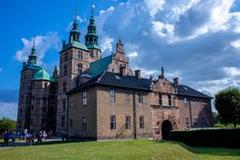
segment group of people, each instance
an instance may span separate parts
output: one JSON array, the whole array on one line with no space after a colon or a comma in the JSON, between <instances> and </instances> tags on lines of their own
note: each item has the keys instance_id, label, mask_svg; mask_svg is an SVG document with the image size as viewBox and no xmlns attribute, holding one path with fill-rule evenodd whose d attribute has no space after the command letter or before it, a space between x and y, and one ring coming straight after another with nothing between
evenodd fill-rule
<instances>
[{"instance_id":1,"label":"group of people","mask_svg":"<svg viewBox=\"0 0 240 160\"><path fill-rule=\"evenodd\" d=\"M29 144L30 145L34 143L35 138L37 139L37 143L41 143L44 139L45 142L48 136L46 131L45 130L41 130L36 133L34 133L25 129L24 132L24 138L26 142L26 144Z\"/></svg>"},{"instance_id":2,"label":"group of people","mask_svg":"<svg viewBox=\"0 0 240 160\"><path fill-rule=\"evenodd\" d=\"M15 145L16 139L16 137L17 135L15 130L11 131L7 129L4 133L3 135L4 139L4 145L8 146L10 142L10 138L12 141L13 145Z\"/></svg>"},{"instance_id":3,"label":"group of people","mask_svg":"<svg viewBox=\"0 0 240 160\"><path fill-rule=\"evenodd\" d=\"M35 142L35 138L37 140L36 143L40 143L44 141L49 137L48 134L51 136L52 134L51 130L47 135L47 132L45 130L41 130L37 132L34 132L30 130L26 129L23 130L25 131L21 134L16 134L18 133L14 130L12 131L8 129L4 131L3 136L4 140L3 145L5 146L9 146L10 142L15 146L17 137L18 138L20 139L24 139L26 144L31 145Z\"/></svg>"}]
</instances>

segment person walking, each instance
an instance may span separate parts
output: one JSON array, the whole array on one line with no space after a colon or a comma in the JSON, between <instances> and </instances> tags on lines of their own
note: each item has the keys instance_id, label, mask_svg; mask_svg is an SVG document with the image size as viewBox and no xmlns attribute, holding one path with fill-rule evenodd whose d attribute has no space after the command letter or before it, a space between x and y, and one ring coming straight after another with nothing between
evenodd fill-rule
<instances>
[{"instance_id":1,"label":"person walking","mask_svg":"<svg viewBox=\"0 0 240 160\"><path fill-rule=\"evenodd\" d=\"M15 130L14 129L11 135L12 139L12 143L14 147L16 144L16 140L17 134Z\"/></svg>"},{"instance_id":2,"label":"person walking","mask_svg":"<svg viewBox=\"0 0 240 160\"><path fill-rule=\"evenodd\" d=\"M10 138L9 130L6 130L4 134L4 143L7 147L9 144L9 136Z\"/></svg>"},{"instance_id":3,"label":"person walking","mask_svg":"<svg viewBox=\"0 0 240 160\"><path fill-rule=\"evenodd\" d=\"M43 130L43 138L45 142L47 138L47 134L45 130Z\"/></svg>"}]
</instances>

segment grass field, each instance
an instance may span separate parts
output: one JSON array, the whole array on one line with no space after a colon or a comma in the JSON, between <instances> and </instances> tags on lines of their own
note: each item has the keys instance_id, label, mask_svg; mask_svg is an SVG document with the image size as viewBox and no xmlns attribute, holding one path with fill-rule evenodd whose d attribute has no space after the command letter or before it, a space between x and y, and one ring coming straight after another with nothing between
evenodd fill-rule
<instances>
[{"instance_id":1,"label":"grass field","mask_svg":"<svg viewBox=\"0 0 240 160\"><path fill-rule=\"evenodd\" d=\"M199 148L187 147L183 145L173 142L168 142L164 141L160 142L156 142L148 140L127 140L125 141L114 141L92 142L82 142L59 144L53 144L43 145L28 147L4 148L0 148L0 160L240 160L240 149L232 149L210 148Z\"/></svg>"}]
</instances>

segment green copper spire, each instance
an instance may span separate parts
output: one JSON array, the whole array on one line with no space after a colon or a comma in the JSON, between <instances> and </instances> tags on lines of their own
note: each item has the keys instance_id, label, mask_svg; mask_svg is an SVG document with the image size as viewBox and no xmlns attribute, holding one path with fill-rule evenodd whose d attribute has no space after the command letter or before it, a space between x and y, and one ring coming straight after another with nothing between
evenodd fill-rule
<instances>
[{"instance_id":1,"label":"green copper spire","mask_svg":"<svg viewBox=\"0 0 240 160\"><path fill-rule=\"evenodd\" d=\"M79 42L80 36L80 32L78 28L77 16L75 15L74 21L72 25L72 30L70 32L69 41L70 43L74 41L75 41Z\"/></svg>"},{"instance_id":2,"label":"green copper spire","mask_svg":"<svg viewBox=\"0 0 240 160\"><path fill-rule=\"evenodd\" d=\"M98 41L97 28L95 23L94 14L93 16L94 12L94 9L95 7L92 3L91 12L91 16L89 20L89 24L87 28L87 35L85 37L85 43L88 48L92 48L92 46L97 46L95 47L100 48L96 45L98 45Z\"/></svg>"},{"instance_id":3,"label":"green copper spire","mask_svg":"<svg viewBox=\"0 0 240 160\"><path fill-rule=\"evenodd\" d=\"M37 58L35 46L35 39L33 42L33 47L32 47L30 55L28 57L28 64L36 64L37 62Z\"/></svg>"},{"instance_id":4,"label":"green copper spire","mask_svg":"<svg viewBox=\"0 0 240 160\"><path fill-rule=\"evenodd\" d=\"M53 74L51 78L52 81L55 82L58 80L58 70L57 66L55 66Z\"/></svg>"}]
</instances>

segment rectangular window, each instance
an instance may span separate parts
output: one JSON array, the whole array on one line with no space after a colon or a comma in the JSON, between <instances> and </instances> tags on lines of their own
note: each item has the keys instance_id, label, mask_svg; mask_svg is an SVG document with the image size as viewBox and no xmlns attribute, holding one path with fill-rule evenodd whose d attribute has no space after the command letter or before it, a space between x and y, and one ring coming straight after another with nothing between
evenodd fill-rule
<instances>
[{"instance_id":1,"label":"rectangular window","mask_svg":"<svg viewBox=\"0 0 240 160\"><path fill-rule=\"evenodd\" d=\"M127 93L125 95L125 101L128 105L130 102L130 95L131 94Z\"/></svg>"},{"instance_id":2,"label":"rectangular window","mask_svg":"<svg viewBox=\"0 0 240 160\"><path fill-rule=\"evenodd\" d=\"M110 120L110 129L116 129L116 115L111 115Z\"/></svg>"},{"instance_id":3,"label":"rectangular window","mask_svg":"<svg viewBox=\"0 0 240 160\"><path fill-rule=\"evenodd\" d=\"M188 103L187 102L187 98L184 98L184 104Z\"/></svg>"},{"instance_id":4,"label":"rectangular window","mask_svg":"<svg viewBox=\"0 0 240 160\"><path fill-rule=\"evenodd\" d=\"M87 105L87 92L83 92L82 95L82 103L83 105Z\"/></svg>"},{"instance_id":5,"label":"rectangular window","mask_svg":"<svg viewBox=\"0 0 240 160\"><path fill-rule=\"evenodd\" d=\"M82 72L82 64L78 64L77 69L78 74L81 74Z\"/></svg>"},{"instance_id":6,"label":"rectangular window","mask_svg":"<svg viewBox=\"0 0 240 160\"><path fill-rule=\"evenodd\" d=\"M139 125L140 129L144 129L144 116L140 116L139 119Z\"/></svg>"},{"instance_id":7,"label":"rectangular window","mask_svg":"<svg viewBox=\"0 0 240 160\"><path fill-rule=\"evenodd\" d=\"M47 88L48 84L47 82L45 83L44 84L44 88Z\"/></svg>"},{"instance_id":8,"label":"rectangular window","mask_svg":"<svg viewBox=\"0 0 240 160\"><path fill-rule=\"evenodd\" d=\"M159 103L161 107L162 105L162 94L159 94Z\"/></svg>"},{"instance_id":9,"label":"rectangular window","mask_svg":"<svg viewBox=\"0 0 240 160\"><path fill-rule=\"evenodd\" d=\"M66 86L67 88L66 84L67 85L65 81L63 83L63 91L66 92Z\"/></svg>"},{"instance_id":10,"label":"rectangular window","mask_svg":"<svg viewBox=\"0 0 240 160\"><path fill-rule=\"evenodd\" d=\"M64 127L65 125L65 116L62 116L61 119L61 126Z\"/></svg>"},{"instance_id":11,"label":"rectangular window","mask_svg":"<svg viewBox=\"0 0 240 160\"><path fill-rule=\"evenodd\" d=\"M68 54L67 56L68 53L65 53L64 61L67 61L68 57Z\"/></svg>"},{"instance_id":12,"label":"rectangular window","mask_svg":"<svg viewBox=\"0 0 240 160\"><path fill-rule=\"evenodd\" d=\"M73 120L71 118L70 123L71 128L73 125Z\"/></svg>"},{"instance_id":13,"label":"rectangular window","mask_svg":"<svg viewBox=\"0 0 240 160\"><path fill-rule=\"evenodd\" d=\"M115 94L115 90L113 88L111 91L110 89L109 98L109 102L111 103L115 103L116 99Z\"/></svg>"},{"instance_id":14,"label":"rectangular window","mask_svg":"<svg viewBox=\"0 0 240 160\"><path fill-rule=\"evenodd\" d=\"M138 93L138 99L139 103L143 104L143 95L140 93Z\"/></svg>"},{"instance_id":15,"label":"rectangular window","mask_svg":"<svg viewBox=\"0 0 240 160\"><path fill-rule=\"evenodd\" d=\"M43 98L43 103L46 104L47 102L47 98Z\"/></svg>"},{"instance_id":16,"label":"rectangular window","mask_svg":"<svg viewBox=\"0 0 240 160\"><path fill-rule=\"evenodd\" d=\"M171 95L168 95L168 103L170 107L172 104L172 102Z\"/></svg>"},{"instance_id":17,"label":"rectangular window","mask_svg":"<svg viewBox=\"0 0 240 160\"><path fill-rule=\"evenodd\" d=\"M68 75L67 74L67 65L64 65L64 76Z\"/></svg>"},{"instance_id":18,"label":"rectangular window","mask_svg":"<svg viewBox=\"0 0 240 160\"><path fill-rule=\"evenodd\" d=\"M62 106L64 112L66 109L66 100L64 98L62 101Z\"/></svg>"},{"instance_id":19,"label":"rectangular window","mask_svg":"<svg viewBox=\"0 0 240 160\"><path fill-rule=\"evenodd\" d=\"M131 129L131 117L130 116L126 116L125 123L125 125L126 129Z\"/></svg>"},{"instance_id":20,"label":"rectangular window","mask_svg":"<svg viewBox=\"0 0 240 160\"><path fill-rule=\"evenodd\" d=\"M82 131L86 131L87 129L87 117L82 117Z\"/></svg>"},{"instance_id":21,"label":"rectangular window","mask_svg":"<svg viewBox=\"0 0 240 160\"><path fill-rule=\"evenodd\" d=\"M42 110L43 113L46 113L47 112L47 108L45 107L43 107Z\"/></svg>"},{"instance_id":22,"label":"rectangular window","mask_svg":"<svg viewBox=\"0 0 240 160\"><path fill-rule=\"evenodd\" d=\"M82 60L83 58L81 50L80 52L79 50L77 55L79 60Z\"/></svg>"}]
</instances>

